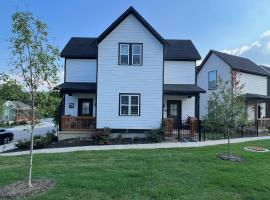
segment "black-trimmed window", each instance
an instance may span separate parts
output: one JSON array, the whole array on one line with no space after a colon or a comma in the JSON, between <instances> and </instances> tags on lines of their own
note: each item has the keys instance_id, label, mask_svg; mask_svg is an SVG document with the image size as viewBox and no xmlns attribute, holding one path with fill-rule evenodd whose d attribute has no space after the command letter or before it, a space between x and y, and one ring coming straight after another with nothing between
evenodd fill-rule
<instances>
[{"instance_id":1,"label":"black-trimmed window","mask_svg":"<svg viewBox=\"0 0 270 200\"><path fill-rule=\"evenodd\" d=\"M122 116L139 116L140 114L140 94L123 94L123 93L119 95L119 115Z\"/></svg>"},{"instance_id":2,"label":"black-trimmed window","mask_svg":"<svg viewBox=\"0 0 270 200\"><path fill-rule=\"evenodd\" d=\"M119 65L133 65L138 66L142 65L143 55L143 44L141 43L119 43L119 61Z\"/></svg>"},{"instance_id":3,"label":"black-trimmed window","mask_svg":"<svg viewBox=\"0 0 270 200\"><path fill-rule=\"evenodd\" d=\"M217 70L213 70L215 71L209 71L208 74L208 88L209 90L213 90L217 89Z\"/></svg>"}]
</instances>

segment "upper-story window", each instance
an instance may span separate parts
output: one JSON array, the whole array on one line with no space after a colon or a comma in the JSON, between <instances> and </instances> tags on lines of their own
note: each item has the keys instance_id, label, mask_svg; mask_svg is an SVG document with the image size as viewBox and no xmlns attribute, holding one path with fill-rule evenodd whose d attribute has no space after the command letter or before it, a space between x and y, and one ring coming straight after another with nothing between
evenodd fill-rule
<instances>
[{"instance_id":1,"label":"upper-story window","mask_svg":"<svg viewBox=\"0 0 270 200\"><path fill-rule=\"evenodd\" d=\"M120 44L120 49L119 54L120 52L119 60L120 58L119 63L119 64L124 65L128 65L129 63L129 44Z\"/></svg>"},{"instance_id":2,"label":"upper-story window","mask_svg":"<svg viewBox=\"0 0 270 200\"><path fill-rule=\"evenodd\" d=\"M217 70L212 71L208 72L208 88L209 90L213 90L217 89Z\"/></svg>"},{"instance_id":3,"label":"upper-story window","mask_svg":"<svg viewBox=\"0 0 270 200\"><path fill-rule=\"evenodd\" d=\"M143 53L143 44L139 43L120 43L119 46L119 65L142 65Z\"/></svg>"}]
</instances>

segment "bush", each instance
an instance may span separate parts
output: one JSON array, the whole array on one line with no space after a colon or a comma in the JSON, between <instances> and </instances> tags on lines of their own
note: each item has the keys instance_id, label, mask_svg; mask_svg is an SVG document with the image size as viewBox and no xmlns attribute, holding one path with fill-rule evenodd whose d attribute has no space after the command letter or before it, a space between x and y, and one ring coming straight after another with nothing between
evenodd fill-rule
<instances>
[{"instance_id":1,"label":"bush","mask_svg":"<svg viewBox=\"0 0 270 200\"><path fill-rule=\"evenodd\" d=\"M15 145L17 148L24 149L29 149L30 147L30 141L28 140L19 140L17 144Z\"/></svg>"},{"instance_id":2,"label":"bush","mask_svg":"<svg viewBox=\"0 0 270 200\"><path fill-rule=\"evenodd\" d=\"M110 144L110 136L109 138L111 131L109 128L105 128L103 129L99 129L95 130L95 131L92 135L92 142L95 144Z\"/></svg>"},{"instance_id":3,"label":"bush","mask_svg":"<svg viewBox=\"0 0 270 200\"><path fill-rule=\"evenodd\" d=\"M160 143L160 142L164 141L164 137L165 131L164 133L164 128L161 124L160 128L156 129L152 129L148 134L148 140L152 142Z\"/></svg>"},{"instance_id":4,"label":"bush","mask_svg":"<svg viewBox=\"0 0 270 200\"><path fill-rule=\"evenodd\" d=\"M39 148L43 148L45 147L52 142L58 141L57 140L57 136L54 135L56 134L51 133L47 133L45 136L37 135L34 136L34 145L33 143L34 148L41 149ZM31 142L28 140L23 140L19 141L15 146L18 148L23 149L29 149L30 147Z\"/></svg>"}]
</instances>

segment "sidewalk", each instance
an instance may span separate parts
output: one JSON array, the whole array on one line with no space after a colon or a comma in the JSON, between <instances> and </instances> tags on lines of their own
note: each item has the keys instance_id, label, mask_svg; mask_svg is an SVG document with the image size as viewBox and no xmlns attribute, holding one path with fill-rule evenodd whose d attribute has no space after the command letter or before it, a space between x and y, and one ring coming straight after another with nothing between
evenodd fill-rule
<instances>
[{"instance_id":1,"label":"sidewalk","mask_svg":"<svg viewBox=\"0 0 270 200\"><path fill-rule=\"evenodd\" d=\"M34 154L51 153L63 153L67 152L84 151L108 150L114 150L135 149L151 149L172 148L178 148L197 147L212 146L222 144L226 144L228 140L223 140L206 141L202 142L194 142L180 143L182 142L174 143L164 143L144 144L140 144L118 145L108 145L90 146L72 147L60 148L42 149L38 150L34 150ZM261 140L265 140L270 139L270 136L260 136L262 137L257 137L241 138L231 139L231 143L239 143L243 142ZM0 156L13 156L24 155L29 154L29 151L23 151L19 152L5 153L0 153Z\"/></svg>"}]
</instances>

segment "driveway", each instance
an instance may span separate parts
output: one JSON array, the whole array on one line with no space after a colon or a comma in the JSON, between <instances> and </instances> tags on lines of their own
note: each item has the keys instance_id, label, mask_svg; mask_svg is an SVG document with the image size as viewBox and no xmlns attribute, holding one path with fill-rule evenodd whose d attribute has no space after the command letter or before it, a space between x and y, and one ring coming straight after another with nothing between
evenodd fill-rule
<instances>
[{"instance_id":1,"label":"driveway","mask_svg":"<svg viewBox=\"0 0 270 200\"><path fill-rule=\"evenodd\" d=\"M24 125L20 126L16 126L13 128L11 128L7 129L13 131L14 135L14 139L13 142L15 142L19 140L29 139L30 135L30 125ZM48 132L54 130L55 130L55 126L51 118L46 118L48 119L42 119L40 123L37 125L36 126L34 130L35 131L35 135L44 135Z\"/></svg>"},{"instance_id":2,"label":"driveway","mask_svg":"<svg viewBox=\"0 0 270 200\"><path fill-rule=\"evenodd\" d=\"M14 148L14 145L17 141L26 139L29 140L30 138L30 125L22 125L20 126L16 126L13 128L8 128L8 130L11 130L14 134L14 139L12 142L12 143L5 145L0 145L0 152L2 152L3 148L6 150ZM52 118L45 118L47 119L42 119L40 123L37 125L36 125L34 134L37 135L44 135L48 132L55 130L55 125L53 122Z\"/></svg>"}]
</instances>

